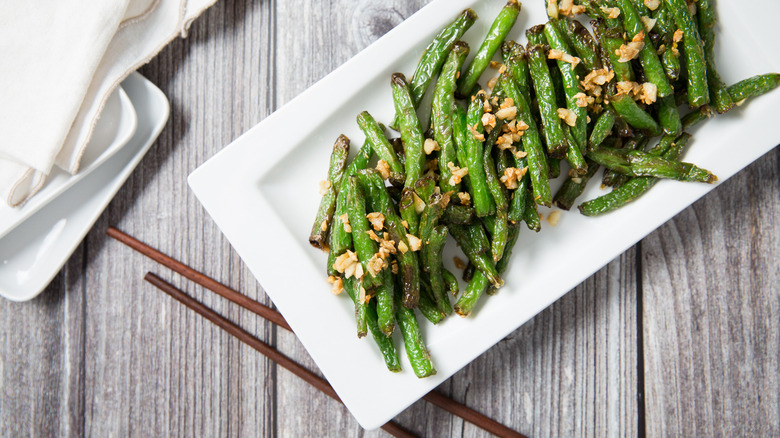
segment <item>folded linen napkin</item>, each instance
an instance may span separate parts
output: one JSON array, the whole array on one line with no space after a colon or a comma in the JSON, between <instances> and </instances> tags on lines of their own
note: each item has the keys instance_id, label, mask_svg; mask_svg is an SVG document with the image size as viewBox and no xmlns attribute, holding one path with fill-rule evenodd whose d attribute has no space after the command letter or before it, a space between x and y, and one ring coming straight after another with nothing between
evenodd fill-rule
<instances>
[{"instance_id":1,"label":"folded linen napkin","mask_svg":"<svg viewBox=\"0 0 780 438\"><path fill-rule=\"evenodd\" d=\"M13 206L21 205L42 187L47 176L55 165L71 173L78 172L80 160L105 103L118 84L129 74L148 61L178 35L185 36L191 22L216 0L63 0L51 1L31 0L20 2L0 1L0 78L0 150L0 201Z\"/></svg>"}]
</instances>

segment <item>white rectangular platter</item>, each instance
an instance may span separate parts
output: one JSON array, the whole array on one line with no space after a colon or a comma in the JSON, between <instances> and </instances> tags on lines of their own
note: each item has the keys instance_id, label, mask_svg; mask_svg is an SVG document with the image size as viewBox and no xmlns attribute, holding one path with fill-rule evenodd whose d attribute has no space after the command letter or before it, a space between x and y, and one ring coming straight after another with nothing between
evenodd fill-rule
<instances>
[{"instance_id":1,"label":"white rectangular platter","mask_svg":"<svg viewBox=\"0 0 780 438\"><path fill-rule=\"evenodd\" d=\"M499 295L484 297L470 318L451 317L435 327L420 319L438 374L428 379L416 379L404 357L404 372L388 373L370 337L359 341L355 334L353 306L345 296L332 296L325 280L325 254L310 247L307 240L319 199L318 182L326 177L328 159L333 142L341 132L353 139L353 152L364 140L354 120L359 111L368 110L380 121L388 122L393 115L389 76L398 70L410 76L422 51L436 33L466 7L472 7L481 17L464 38L475 51L504 1L500 0L436 0L232 143L190 175L189 185L287 320L337 393L363 427L371 430L382 425L617 256L717 185L663 182L633 204L604 217L588 218L576 212L564 213L557 227L546 225L539 235L523 230ZM697 128L685 159L713 171L722 182L780 143L780 92L773 92ZM729 84L756 74L780 70L777 56L780 39L773 22L780 12L780 5L762 0L718 0L719 17L717 54L722 76ZM510 37L525 44L524 30L547 20L542 0L526 2ZM595 181L581 199L588 199L603 193Z\"/></svg>"}]
</instances>

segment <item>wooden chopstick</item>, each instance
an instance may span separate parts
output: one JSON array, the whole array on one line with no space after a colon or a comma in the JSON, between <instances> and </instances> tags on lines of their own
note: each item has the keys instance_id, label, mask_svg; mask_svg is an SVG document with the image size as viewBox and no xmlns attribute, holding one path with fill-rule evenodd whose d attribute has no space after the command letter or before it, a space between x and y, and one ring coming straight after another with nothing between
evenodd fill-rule
<instances>
[{"instance_id":1,"label":"wooden chopstick","mask_svg":"<svg viewBox=\"0 0 780 438\"><path fill-rule=\"evenodd\" d=\"M281 366L337 401L342 402L335 391L329 383L275 349L215 312L174 286L153 273L148 272L144 278L148 282L227 332ZM415 435L407 431L397 424L391 421L382 426L382 429L396 437L415 437Z\"/></svg>"},{"instance_id":2,"label":"wooden chopstick","mask_svg":"<svg viewBox=\"0 0 780 438\"><path fill-rule=\"evenodd\" d=\"M136 251L181 275L221 296L245 308L286 329L291 330L286 321L280 313L228 287L153 248L129 235L113 227L109 227L107 231L108 235ZM431 391L423 397L426 401L487 431L499 437L526 438L525 436L490 418L458 402L435 391Z\"/></svg>"}]
</instances>

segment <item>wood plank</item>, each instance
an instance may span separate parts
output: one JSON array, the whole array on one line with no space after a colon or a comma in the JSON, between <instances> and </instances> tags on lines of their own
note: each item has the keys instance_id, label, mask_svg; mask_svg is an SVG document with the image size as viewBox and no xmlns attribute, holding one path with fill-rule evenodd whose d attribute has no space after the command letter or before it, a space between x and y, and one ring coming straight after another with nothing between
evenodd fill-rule
<instances>
[{"instance_id":1,"label":"wood plank","mask_svg":"<svg viewBox=\"0 0 780 438\"><path fill-rule=\"evenodd\" d=\"M176 40L141 71L164 91L172 103L171 119L158 141L90 234L87 245L90 262L86 273L88 296L85 324L87 328L86 369L86 432L96 436L138 435L143 436L219 436L249 434L270 435L274 427L274 388L257 383L270 380L275 370L263 357L142 281L145 272L152 269L166 278L173 278L168 272L104 236L107 225L114 225L260 300L268 302L253 279L187 187L186 178L191 171L267 114L273 107L273 91L266 87L274 73L261 58L271 48L273 3L239 2L220 2L194 23L187 40ZM273 329L265 322L199 288L175 278L175 282L208 305L264 339L272 338Z\"/></svg>"},{"instance_id":2,"label":"wood plank","mask_svg":"<svg viewBox=\"0 0 780 438\"><path fill-rule=\"evenodd\" d=\"M780 209L780 150L775 149L662 227L643 241L642 250L643 280L646 407L648 436L779 436L780 430L780 297L778 293L780 281L780 221L777 216Z\"/></svg>"},{"instance_id":3,"label":"wood plank","mask_svg":"<svg viewBox=\"0 0 780 438\"><path fill-rule=\"evenodd\" d=\"M79 248L62 271L41 295L29 303L15 303L0 298L0 430L11 436L31 435L36 436L65 436L82 435L84 428L84 329L83 325L85 297L84 282L81 276L85 263L83 248Z\"/></svg>"}]
</instances>

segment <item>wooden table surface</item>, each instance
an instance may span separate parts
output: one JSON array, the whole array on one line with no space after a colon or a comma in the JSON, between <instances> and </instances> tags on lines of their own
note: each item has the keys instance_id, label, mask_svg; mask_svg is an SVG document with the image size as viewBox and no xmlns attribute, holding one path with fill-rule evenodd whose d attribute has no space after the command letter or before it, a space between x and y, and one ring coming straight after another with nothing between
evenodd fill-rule
<instances>
[{"instance_id":1,"label":"wooden table surface","mask_svg":"<svg viewBox=\"0 0 780 438\"><path fill-rule=\"evenodd\" d=\"M271 302L186 186L186 176L220 149L423 6L427 0L341 0L296 2L221 0L194 23L188 39L175 41L140 71L165 92L172 104L171 118L157 142L45 293L27 304L0 300L0 435L63 436L385 436L384 432L364 432L347 410L142 281L148 269L158 273L309 368L317 369L295 337L161 268L104 235L108 226L115 226L263 302ZM439 390L529 436L780 436L780 151L775 149L640 242L440 386ZM486 436L482 431L421 400L395 419L414 432L429 436Z\"/></svg>"}]
</instances>

